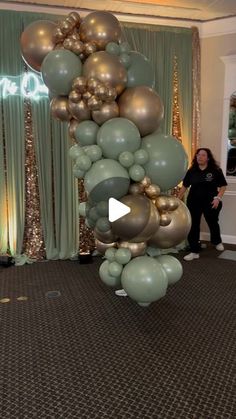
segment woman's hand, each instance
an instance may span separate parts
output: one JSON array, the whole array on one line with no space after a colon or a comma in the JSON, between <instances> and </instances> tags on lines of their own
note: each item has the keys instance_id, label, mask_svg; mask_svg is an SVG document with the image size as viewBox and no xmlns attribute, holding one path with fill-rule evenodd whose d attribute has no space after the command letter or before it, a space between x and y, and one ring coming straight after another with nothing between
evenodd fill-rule
<instances>
[{"instance_id":1,"label":"woman's hand","mask_svg":"<svg viewBox=\"0 0 236 419\"><path fill-rule=\"evenodd\" d=\"M212 207L213 209L217 209L218 205L219 206L220 201L221 200L216 197L215 196L212 202L211 201Z\"/></svg>"}]
</instances>

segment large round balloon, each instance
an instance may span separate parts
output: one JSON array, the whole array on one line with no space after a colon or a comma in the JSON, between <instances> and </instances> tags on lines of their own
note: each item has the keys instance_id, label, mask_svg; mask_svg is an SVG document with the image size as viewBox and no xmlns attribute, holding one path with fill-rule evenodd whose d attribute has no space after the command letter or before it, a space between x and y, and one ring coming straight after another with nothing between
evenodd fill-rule
<instances>
[{"instance_id":1,"label":"large round balloon","mask_svg":"<svg viewBox=\"0 0 236 419\"><path fill-rule=\"evenodd\" d=\"M139 257L132 259L124 268L121 275L121 282L123 287L127 293L129 297L133 299L143 306L146 303L150 303L159 299L165 296L167 288L168 282L167 276L164 270L159 262L153 258L148 256L139 256Z\"/></svg>"},{"instance_id":2,"label":"large round balloon","mask_svg":"<svg viewBox=\"0 0 236 419\"><path fill-rule=\"evenodd\" d=\"M150 62L144 55L138 52L134 51L133 51L129 54L131 63L127 71L128 78L127 87L134 87L140 85L145 85L154 88L155 84L155 74Z\"/></svg>"},{"instance_id":3,"label":"large round balloon","mask_svg":"<svg viewBox=\"0 0 236 419\"><path fill-rule=\"evenodd\" d=\"M90 197L94 202L98 202L102 200L107 200L112 197L119 199L127 193L129 187L130 181L129 175L125 169L117 161L110 159L101 159L93 164L85 176L84 183L85 188L86 192L90 195Z\"/></svg>"},{"instance_id":4,"label":"large round balloon","mask_svg":"<svg viewBox=\"0 0 236 419\"><path fill-rule=\"evenodd\" d=\"M85 62L83 68L83 75L88 78L94 78L99 80L102 82L108 82L110 86L116 89L117 94L119 94L125 89L127 81L127 71L120 62L118 57L114 55L111 55L105 51L100 51L90 55Z\"/></svg>"},{"instance_id":5,"label":"large round balloon","mask_svg":"<svg viewBox=\"0 0 236 419\"><path fill-rule=\"evenodd\" d=\"M168 225L164 226L160 225L159 229L153 234L148 243L150 246L157 247L163 249L167 249L180 244L183 240L187 238L189 232L191 227L191 216L189 211L186 205L179 199L179 204L178 208L170 213L171 221Z\"/></svg>"},{"instance_id":6,"label":"large round balloon","mask_svg":"<svg viewBox=\"0 0 236 419\"><path fill-rule=\"evenodd\" d=\"M151 179L152 183L159 185L162 191L166 191L176 186L183 178L186 172L188 165L188 158L183 146L176 138L170 135L166 135L159 133L154 133L143 138L142 143L142 148L148 152L149 156L149 160L144 166L147 176Z\"/></svg>"},{"instance_id":7,"label":"large round balloon","mask_svg":"<svg viewBox=\"0 0 236 419\"><path fill-rule=\"evenodd\" d=\"M129 213L122 217L112 223L112 231L121 239L125 241L140 242L144 242L153 235L154 231L158 230L159 224L159 214L151 200L143 195L125 195L120 200L123 204L128 206L131 210Z\"/></svg>"},{"instance_id":8,"label":"large round balloon","mask_svg":"<svg viewBox=\"0 0 236 419\"><path fill-rule=\"evenodd\" d=\"M80 39L85 43L89 42L93 42L99 50L104 50L108 42L119 42L121 38L121 29L120 24L116 17L112 14L108 12L102 11L96 11L89 14L85 17L81 23L79 30Z\"/></svg>"},{"instance_id":9,"label":"large round balloon","mask_svg":"<svg viewBox=\"0 0 236 419\"><path fill-rule=\"evenodd\" d=\"M98 132L97 139L97 144L102 148L104 157L115 159L118 159L119 155L124 151L135 152L140 146L141 140L139 131L134 123L125 118L112 118L101 126Z\"/></svg>"},{"instance_id":10,"label":"large round balloon","mask_svg":"<svg viewBox=\"0 0 236 419\"><path fill-rule=\"evenodd\" d=\"M28 25L23 32L20 39L21 53L24 60L28 66L35 70L39 72L43 61L47 54L52 51L54 47L53 36L53 32L56 27L56 23L48 20L38 20Z\"/></svg>"},{"instance_id":11,"label":"large round balloon","mask_svg":"<svg viewBox=\"0 0 236 419\"><path fill-rule=\"evenodd\" d=\"M120 116L128 119L132 121L138 128L140 132L141 136L153 133L159 126L164 114L164 109L162 101L160 97L154 90L147 86L138 86L134 87L128 88L123 92L118 101L120 112Z\"/></svg>"},{"instance_id":12,"label":"large round balloon","mask_svg":"<svg viewBox=\"0 0 236 419\"><path fill-rule=\"evenodd\" d=\"M73 81L76 77L80 76L82 71L82 64L79 57L72 52L65 49L55 50L48 53L44 59L41 67L42 75L44 82L49 89L53 94L60 95L68 95L72 89L72 85Z\"/></svg>"},{"instance_id":13,"label":"large round balloon","mask_svg":"<svg viewBox=\"0 0 236 419\"><path fill-rule=\"evenodd\" d=\"M175 283L182 277L183 273L183 269L182 265L178 259L171 255L161 255L156 257L156 259L162 266L166 273L168 280L168 285L174 284Z\"/></svg>"}]
</instances>

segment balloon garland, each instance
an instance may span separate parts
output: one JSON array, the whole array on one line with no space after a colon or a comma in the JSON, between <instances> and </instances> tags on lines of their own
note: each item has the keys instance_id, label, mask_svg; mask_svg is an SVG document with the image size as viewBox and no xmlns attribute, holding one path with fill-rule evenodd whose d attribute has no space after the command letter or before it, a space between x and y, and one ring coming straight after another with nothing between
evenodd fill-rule
<instances>
[{"instance_id":1,"label":"balloon garland","mask_svg":"<svg viewBox=\"0 0 236 419\"><path fill-rule=\"evenodd\" d=\"M32 23L23 32L21 38L21 51L23 59L33 70L41 72L44 82L48 88L51 101L50 107L52 116L61 121L68 121L69 134L76 142L68 152L74 163L73 173L76 177L83 180L88 200L79 204L80 215L85 218L86 225L93 229L97 250L106 257L99 269L100 278L106 285L114 287L123 287L129 296L141 306L147 306L165 295L169 284L173 284L181 278L183 272L181 263L175 257L168 255L152 257L147 253L150 246L160 249L167 249L180 243L187 237L191 223L189 211L183 202L168 194L168 190L178 185L187 170L188 160L183 146L175 137L158 132L164 113L164 107L160 97L154 88L155 80L153 69L147 57L131 49L126 42L122 42L121 27L118 19L109 12L95 11L83 18L76 12L72 12L64 19L58 23L40 20ZM119 200L130 207L130 213L113 222L109 221L108 202L111 197Z\"/></svg>"}]
</instances>

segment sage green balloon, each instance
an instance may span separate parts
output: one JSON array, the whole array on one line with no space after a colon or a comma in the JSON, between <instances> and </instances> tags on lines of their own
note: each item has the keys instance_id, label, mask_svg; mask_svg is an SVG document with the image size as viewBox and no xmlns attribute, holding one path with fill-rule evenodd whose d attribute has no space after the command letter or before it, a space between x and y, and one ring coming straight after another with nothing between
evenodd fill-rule
<instances>
[{"instance_id":1,"label":"sage green balloon","mask_svg":"<svg viewBox=\"0 0 236 419\"><path fill-rule=\"evenodd\" d=\"M84 155L84 150L76 144L72 146L71 146L68 153L70 158L74 160L76 160L79 156Z\"/></svg>"},{"instance_id":2,"label":"sage green balloon","mask_svg":"<svg viewBox=\"0 0 236 419\"><path fill-rule=\"evenodd\" d=\"M97 139L97 143L102 149L104 157L115 159L118 159L120 154L125 151L133 152L139 149L141 140L140 134L138 129L134 123L127 119L118 117L119 118L113 118L105 122L100 128L98 132Z\"/></svg>"},{"instance_id":3,"label":"sage green balloon","mask_svg":"<svg viewBox=\"0 0 236 419\"><path fill-rule=\"evenodd\" d=\"M110 230L111 229L111 225L107 217L101 217L97 220L96 224L96 228L101 232L106 232Z\"/></svg>"},{"instance_id":4,"label":"sage green balloon","mask_svg":"<svg viewBox=\"0 0 236 419\"><path fill-rule=\"evenodd\" d=\"M98 202L96 207L98 212L100 216L104 217L108 216L108 201L102 201Z\"/></svg>"},{"instance_id":5,"label":"sage green balloon","mask_svg":"<svg viewBox=\"0 0 236 419\"><path fill-rule=\"evenodd\" d=\"M165 296L167 288L168 282L167 276L164 270L159 262L153 258L148 256L140 256L131 260L124 268L122 272L121 279L122 286L125 290L130 298L131 298L140 304L149 303L156 301L161 298Z\"/></svg>"},{"instance_id":6,"label":"sage green balloon","mask_svg":"<svg viewBox=\"0 0 236 419\"><path fill-rule=\"evenodd\" d=\"M171 255L161 255L157 257L156 258L156 259L161 265L165 271L167 275L169 285L176 283L182 276L183 274L183 269L182 265L178 259Z\"/></svg>"},{"instance_id":7,"label":"sage green balloon","mask_svg":"<svg viewBox=\"0 0 236 419\"><path fill-rule=\"evenodd\" d=\"M83 217L85 217L87 213L87 203L85 202L81 202L79 205L79 215Z\"/></svg>"},{"instance_id":8,"label":"sage green balloon","mask_svg":"<svg viewBox=\"0 0 236 419\"><path fill-rule=\"evenodd\" d=\"M146 163L147 163L147 162L149 158L147 151L143 149L141 149L137 150L134 154L134 160L136 164L142 165Z\"/></svg>"},{"instance_id":9,"label":"sage green balloon","mask_svg":"<svg viewBox=\"0 0 236 419\"><path fill-rule=\"evenodd\" d=\"M88 215L89 219L93 220L96 223L99 218L99 214L96 207L95 206L91 208L90 208L88 212Z\"/></svg>"},{"instance_id":10,"label":"sage green balloon","mask_svg":"<svg viewBox=\"0 0 236 419\"><path fill-rule=\"evenodd\" d=\"M54 50L48 53L44 59L41 67L42 77L45 84L52 93L55 94L64 96L69 94L72 89L72 83L75 78L80 76L82 72L82 64L79 57L72 52L68 50L64 49L57 49L59 50Z\"/></svg>"},{"instance_id":11,"label":"sage green balloon","mask_svg":"<svg viewBox=\"0 0 236 419\"><path fill-rule=\"evenodd\" d=\"M155 74L152 66L150 62L147 57L140 53L135 51L132 51L129 56L130 56L130 64L128 68L127 73L128 78L127 87L134 87L140 85L145 85L154 88L155 84Z\"/></svg>"},{"instance_id":12,"label":"sage green balloon","mask_svg":"<svg viewBox=\"0 0 236 419\"><path fill-rule=\"evenodd\" d=\"M152 183L159 185L162 191L166 191L178 185L183 178L187 170L188 164L188 158L184 148L180 141L171 135L166 135L155 132L143 138L141 147L147 151L149 156L149 161L144 166L146 174L151 180Z\"/></svg>"},{"instance_id":13,"label":"sage green balloon","mask_svg":"<svg viewBox=\"0 0 236 419\"><path fill-rule=\"evenodd\" d=\"M85 190L92 200L96 202L100 202L102 200L106 201L111 197L118 199L127 194L129 188L130 180L128 173L116 160L108 159L102 159L95 162L90 169L86 173L84 180L84 184Z\"/></svg>"},{"instance_id":14,"label":"sage green balloon","mask_svg":"<svg viewBox=\"0 0 236 419\"><path fill-rule=\"evenodd\" d=\"M130 167L129 172L130 177L133 181L138 182L142 180L145 176L145 171L143 167L137 164L134 164L134 165Z\"/></svg>"},{"instance_id":15,"label":"sage green balloon","mask_svg":"<svg viewBox=\"0 0 236 419\"><path fill-rule=\"evenodd\" d=\"M109 264L108 269L109 274L115 277L119 277L119 279L122 272L123 268L123 267L124 266L116 261L114 261Z\"/></svg>"},{"instance_id":16,"label":"sage green balloon","mask_svg":"<svg viewBox=\"0 0 236 419\"><path fill-rule=\"evenodd\" d=\"M132 255L130 249L126 248L124 248L120 247L115 254L115 260L120 264L124 265L128 263L131 259Z\"/></svg>"},{"instance_id":17,"label":"sage green balloon","mask_svg":"<svg viewBox=\"0 0 236 419\"><path fill-rule=\"evenodd\" d=\"M123 151L119 156L119 161L122 166L128 168L133 165L134 161L134 157L133 153L132 153L128 151Z\"/></svg>"},{"instance_id":18,"label":"sage green balloon","mask_svg":"<svg viewBox=\"0 0 236 419\"><path fill-rule=\"evenodd\" d=\"M76 166L81 170L86 171L91 167L92 163L91 159L88 156L84 154L84 155L79 156L76 160Z\"/></svg>"},{"instance_id":19,"label":"sage green balloon","mask_svg":"<svg viewBox=\"0 0 236 419\"><path fill-rule=\"evenodd\" d=\"M110 248L106 250L105 253L105 258L110 262L116 261L115 260L115 256L117 249L111 248Z\"/></svg>"},{"instance_id":20,"label":"sage green balloon","mask_svg":"<svg viewBox=\"0 0 236 419\"><path fill-rule=\"evenodd\" d=\"M118 44L114 42L109 42L106 46L105 50L110 54L115 55L119 55L120 53L120 48L119 44Z\"/></svg>"},{"instance_id":21,"label":"sage green balloon","mask_svg":"<svg viewBox=\"0 0 236 419\"><path fill-rule=\"evenodd\" d=\"M87 146L85 152L86 154L91 160L93 162L100 160L102 156L102 151L100 147L98 145L94 144L95 145Z\"/></svg>"},{"instance_id":22,"label":"sage green balloon","mask_svg":"<svg viewBox=\"0 0 236 419\"><path fill-rule=\"evenodd\" d=\"M120 53L119 59L122 65L127 69L130 67L131 63L131 59L130 55L126 53L122 53L121 55Z\"/></svg>"},{"instance_id":23,"label":"sage green balloon","mask_svg":"<svg viewBox=\"0 0 236 419\"><path fill-rule=\"evenodd\" d=\"M79 145L83 146L96 144L96 140L97 134L99 127L94 121L86 120L81 122L80 122L78 126L76 128L74 134L76 141L78 141Z\"/></svg>"},{"instance_id":24,"label":"sage green balloon","mask_svg":"<svg viewBox=\"0 0 236 419\"><path fill-rule=\"evenodd\" d=\"M99 271L99 275L102 281L107 285L111 287L120 287L121 282L119 277L112 276L109 272L108 267L109 269L110 262L107 260L105 260L100 266Z\"/></svg>"},{"instance_id":25,"label":"sage green balloon","mask_svg":"<svg viewBox=\"0 0 236 419\"><path fill-rule=\"evenodd\" d=\"M73 174L76 178L81 179L84 177L85 171L80 169L76 164L73 167Z\"/></svg>"}]
</instances>

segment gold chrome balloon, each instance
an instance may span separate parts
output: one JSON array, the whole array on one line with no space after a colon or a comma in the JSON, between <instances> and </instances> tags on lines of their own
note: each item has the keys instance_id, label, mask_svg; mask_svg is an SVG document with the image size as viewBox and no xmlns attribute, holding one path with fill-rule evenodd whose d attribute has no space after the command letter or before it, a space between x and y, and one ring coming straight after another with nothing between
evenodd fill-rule
<instances>
[{"instance_id":1,"label":"gold chrome balloon","mask_svg":"<svg viewBox=\"0 0 236 419\"><path fill-rule=\"evenodd\" d=\"M151 185L151 181L149 177L145 176L140 183L141 183L141 186L142 184L145 188Z\"/></svg>"},{"instance_id":2,"label":"gold chrome balloon","mask_svg":"<svg viewBox=\"0 0 236 419\"><path fill-rule=\"evenodd\" d=\"M51 115L58 120L63 121L69 121L71 118L72 117L69 111L68 106L68 101L67 97L59 96L57 97L55 97L51 100L50 105Z\"/></svg>"},{"instance_id":3,"label":"gold chrome balloon","mask_svg":"<svg viewBox=\"0 0 236 419\"><path fill-rule=\"evenodd\" d=\"M152 184L148 186L145 189L145 194L151 199L153 199L159 196L160 194L160 187L158 185Z\"/></svg>"},{"instance_id":4,"label":"gold chrome balloon","mask_svg":"<svg viewBox=\"0 0 236 419\"><path fill-rule=\"evenodd\" d=\"M173 211L178 208L179 204L179 202L178 198L174 197L175 196L170 196L169 198L168 196L169 211Z\"/></svg>"},{"instance_id":5,"label":"gold chrome balloon","mask_svg":"<svg viewBox=\"0 0 236 419\"><path fill-rule=\"evenodd\" d=\"M55 44L53 36L53 33L56 28L56 24L54 22L47 20L38 20L28 25L23 32L20 39L21 53L24 60L31 68L37 71L40 71L41 65L46 55L54 49Z\"/></svg>"},{"instance_id":6,"label":"gold chrome balloon","mask_svg":"<svg viewBox=\"0 0 236 419\"><path fill-rule=\"evenodd\" d=\"M132 121L138 128L142 137L152 133L157 130L159 126L164 114L164 109L162 101L160 97L154 90L147 86L135 86L137 87L128 88L124 91L120 97L118 102L120 109L120 116L128 119Z\"/></svg>"},{"instance_id":7,"label":"gold chrome balloon","mask_svg":"<svg viewBox=\"0 0 236 419\"><path fill-rule=\"evenodd\" d=\"M157 208L160 212L164 211L168 211L169 209L169 197L165 195L161 195L156 198L155 204Z\"/></svg>"},{"instance_id":8,"label":"gold chrome balloon","mask_svg":"<svg viewBox=\"0 0 236 419\"><path fill-rule=\"evenodd\" d=\"M79 77L78 77L73 80L72 89L77 91L78 92L82 94L86 92L87 90L87 78L85 77L81 76Z\"/></svg>"},{"instance_id":9,"label":"gold chrome balloon","mask_svg":"<svg viewBox=\"0 0 236 419\"><path fill-rule=\"evenodd\" d=\"M71 102L78 103L81 99L81 94L76 91L77 90L72 90L69 94L69 99Z\"/></svg>"},{"instance_id":10,"label":"gold chrome balloon","mask_svg":"<svg viewBox=\"0 0 236 419\"><path fill-rule=\"evenodd\" d=\"M109 82L110 86L116 89L117 94L119 94L125 89L127 81L127 71L120 62L118 57L110 54L105 51L99 51L89 56L86 60L83 66L83 75L88 78L95 78L102 82Z\"/></svg>"},{"instance_id":11,"label":"gold chrome balloon","mask_svg":"<svg viewBox=\"0 0 236 419\"><path fill-rule=\"evenodd\" d=\"M165 226L160 226L159 228L151 238L148 243L151 246L158 247L162 249L170 248L179 244L185 239L186 239L190 230L191 226L191 216L189 211L186 205L182 201L178 200L179 204L178 208L171 213L171 221L169 225Z\"/></svg>"},{"instance_id":12,"label":"gold chrome balloon","mask_svg":"<svg viewBox=\"0 0 236 419\"><path fill-rule=\"evenodd\" d=\"M97 252L101 254L102 255L104 255L107 249L112 247L116 247L116 242L108 243L104 243L97 239L95 239L95 245Z\"/></svg>"},{"instance_id":13,"label":"gold chrome balloon","mask_svg":"<svg viewBox=\"0 0 236 419\"><path fill-rule=\"evenodd\" d=\"M75 132L79 125L79 121L75 119L71 119L69 123L68 124L68 128L69 136L74 139L76 139L75 136Z\"/></svg>"},{"instance_id":14,"label":"gold chrome balloon","mask_svg":"<svg viewBox=\"0 0 236 419\"><path fill-rule=\"evenodd\" d=\"M162 213L160 216L160 226L166 226L170 224L171 220L171 215L168 213Z\"/></svg>"},{"instance_id":15,"label":"gold chrome balloon","mask_svg":"<svg viewBox=\"0 0 236 419\"><path fill-rule=\"evenodd\" d=\"M130 194L142 194L144 192L144 188L142 184L140 183L132 183L134 184L130 184L129 191Z\"/></svg>"},{"instance_id":16,"label":"gold chrome balloon","mask_svg":"<svg viewBox=\"0 0 236 419\"><path fill-rule=\"evenodd\" d=\"M121 38L121 27L119 22L116 17L112 14L108 12L102 11L94 11L96 12L89 13L83 20L80 25L79 32L82 42L94 42L99 50L104 50L108 42L119 42Z\"/></svg>"},{"instance_id":17,"label":"gold chrome balloon","mask_svg":"<svg viewBox=\"0 0 236 419\"><path fill-rule=\"evenodd\" d=\"M119 116L119 108L116 102L114 101L115 102L107 103L103 103L100 108L99 110L92 111L92 118L98 125L102 125L105 122L113 118L115 118Z\"/></svg>"},{"instance_id":18,"label":"gold chrome balloon","mask_svg":"<svg viewBox=\"0 0 236 419\"><path fill-rule=\"evenodd\" d=\"M132 258L143 255L146 253L147 244L146 242L142 242L136 243L125 241L118 241L117 244L118 248L123 247L129 249L131 252Z\"/></svg>"},{"instance_id":19,"label":"gold chrome balloon","mask_svg":"<svg viewBox=\"0 0 236 419\"><path fill-rule=\"evenodd\" d=\"M83 100L82 100L77 103L76 103L69 101L68 102L68 107L70 112L73 117L79 121L82 121L91 119L91 113L86 104Z\"/></svg>"}]
</instances>

